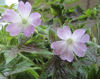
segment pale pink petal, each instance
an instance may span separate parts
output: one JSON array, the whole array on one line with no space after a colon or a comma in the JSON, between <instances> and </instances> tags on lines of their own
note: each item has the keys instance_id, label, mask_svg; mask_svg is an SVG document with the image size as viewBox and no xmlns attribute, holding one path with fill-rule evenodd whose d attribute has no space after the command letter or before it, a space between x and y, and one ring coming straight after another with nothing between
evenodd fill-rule
<instances>
[{"instance_id":1,"label":"pale pink petal","mask_svg":"<svg viewBox=\"0 0 100 79\"><path fill-rule=\"evenodd\" d=\"M24 28L24 34L26 37L30 37L30 35L34 33L34 28L31 24L30 26Z\"/></svg>"},{"instance_id":2,"label":"pale pink petal","mask_svg":"<svg viewBox=\"0 0 100 79\"><path fill-rule=\"evenodd\" d=\"M19 16L15 11L11 10L9 10L9 9L5 11L5 14L3 14L3 19L8 22L17 23L21 22L21 18Z\"/></svg>"},{"instance_id":3,"label":"pale pink petal","mask_svg":"<svg viewBox=\"0 0 100 79\"><path fill-rule=\"evenodd\" d=\"M29 22L30 23L34 26L39 26L41 23L41 18L40 20L41 16L39 13L35 12L36 13L33 13L30 15L28 20Z\"/></svg>"},{"instance_id":4,"label":"pale pink petal","mask_svg":"<svg viewBox=\"0 0 100 79\"><path fill-rule=\"evenodd\" d=\"M67 26L66 26L62 28L57 30L57 34L59 38L64 39L66 39L71 36L72 33L71 32L70 28Z\"/></svg>"},{"instance_id":5,"label":"pale pink petal","mask_svg":"<svg viewBox=\"0 0 100 79\"><path fill-rule=\"evenodd\" d=\"M56 41L55 43L54 41L51 45L51 48L53 48L53 52L55 55L59 55L62 60L66 60L70 62L72 62L73 58L74 58L73 53L73 51L68 49L68 47L66 45L65 41Z\"/></svg>"},{"instance_id":6,"label":"pale pink petal","mask_svg":"<svg viewBox=\"0 0 100 79\"><path fill-rule=\"evenodd\" d=\"M30 3L28 2L27 2L24 4L21 0L18 5L18 10L20 14L22 17L23 18L27 18L30 14L32 7Z\"/></svg>"},{"instance_id":7,"label":"pale pink petal","mask_svg":"<svg viewBox=\"0 0 100 79\"><path fill-rule=\"evenodd\" d=\"M73 34L73 38L74 37L80 38L84 35L85 31L84 29L77 29L79 30L75 30Z\"/></svg>"},{"instance_id":8,"label":"pale pink petal","mask_svg":"<svg viewBox=\"0 0 100 79\"><path fill-rule=\"evenodd\" d=\"M15 36L18 35L21 30L22 29L15 24L9 24L6 28L6 30L8 33L9 31L11 36Z\"/></svg>"},{"instance_id":9,"label":"pale pink petal","mask_svg":"<svg viewBox=\"0 0 100 79\"><path fill-rule=\"evenodd\" d=\"M78 44L77 42L73 48L73 50L76 55L80 57L84 57L87 49L86 45L84 43L78 42Z\"/></svg>"},{"instance_id":10,"label":"pale pink petal","mask_svg":"<svg viewBox=\"0 0 100 79\"><path fill-rule=\"evenodd\" d=\"M63 52L60 56L61 59L63 60L67 60L68 62L72 62L74 58L74 56L73 51L67 48L68 49L63 50Z\"/></svg>"},{"instance_id":11,"label":"pale pink petal","mask_svg":"<svg viewBox=\"0 0 100 79\"><path fill-rule=\"evenodd\" d=\"M60 55L61 54L63 49L65 48L63 47L67 47L64 45L66 45L64 41L55 41L57 42L53 42L51 45L52 50L53 48L53 53L56 55Z\"/></svg>"},{"instance_id":12,"label":"pale pink petal","mask_svg":"<svg viewBox=\"0 0 100 79\"><path fill-rule=\"evenodd\" d=\"M91 37L87 34L86 34L82 36L81 41L82 42L84 43L89 42L90 38Z\"/></svg>"}]
</instances>

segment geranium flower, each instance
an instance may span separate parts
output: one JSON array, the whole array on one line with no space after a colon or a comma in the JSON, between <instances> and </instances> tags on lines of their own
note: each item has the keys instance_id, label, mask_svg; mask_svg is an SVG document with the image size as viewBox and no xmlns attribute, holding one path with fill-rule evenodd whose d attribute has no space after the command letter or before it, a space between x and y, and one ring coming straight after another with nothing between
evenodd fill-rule
<instances>
[{"instance_id":1,"label":"geranium flower","mask_svg":"<svg viewBox=\"0 0 100 79\"><path fill-rule=\"evenodd\" d=\"M8 10L6 10L4 15L3 16L4 20L10 23L6 28L6 30L8 33L9 31L11 36L15 36L19 34L20 32L24 32L24 34L26 37L30 37L30 35L34 32L34 28L35 26L39 26L41 22L41 18L40 20L41 15L37 12L30 14L32 7L29 2L27 2L24 4L21 0L18 5L18 8L16 13L14 10L6 9Z\"/></svg>"},{"instance_id":2,"label":"geranium flower","mask_svg":"<svg viewBox=\"0 0 100 79\"><path fill-rule=\"evenodd\" d=\"M79 57L84 57L86 52L87 48L85 44L85 43L89 41L90 38L88 34L85 34L85 30L84 29L80 29L76 30L72 33L69 27L67 26L66 26L62 28L57 30L57 36L61 39L63 39L61 41L57 41L52 43L51 46L52 50L53 48L53 52L55 55L59 55L62 60L67 60L68 62L72 62L74 58L74 53Z\"/></svg>"}]
</instances>

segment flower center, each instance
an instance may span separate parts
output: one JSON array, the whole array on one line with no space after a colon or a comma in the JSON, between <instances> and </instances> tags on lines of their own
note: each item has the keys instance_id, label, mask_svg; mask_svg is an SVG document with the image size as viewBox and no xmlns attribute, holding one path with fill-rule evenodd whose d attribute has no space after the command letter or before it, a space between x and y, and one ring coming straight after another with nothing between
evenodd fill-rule
<instances>
[{"instance_id":1,"label":"flower center","mask_svg":"<svg viewBox=\"0 0 100 79\"><path fill-rule=\"evenodd\" d=\"M69 38L66 42L68 43L66 44L72 45L74 41L72 40L74 39Z\"/></svg>"},{"instance_id":2,"label":"flower center","mask_svg":"<svg viewBox=\"0 0 100 79\"><path fill-rule=\"evenodd\" d=\"M28 23L26 19L23 19L22 22L23 26L24 25Z\"/></svg>"}]
</instances>

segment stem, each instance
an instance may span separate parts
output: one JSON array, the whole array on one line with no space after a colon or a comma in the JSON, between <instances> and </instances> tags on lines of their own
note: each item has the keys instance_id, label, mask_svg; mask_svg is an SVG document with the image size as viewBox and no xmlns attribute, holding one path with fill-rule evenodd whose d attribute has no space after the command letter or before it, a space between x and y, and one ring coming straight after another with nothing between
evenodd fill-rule
<instances>
[{"instance_id":1,"label":"stem","mask_svg":"<svg viewBox=\"0 0 100 79\"><path fill-rule=\"evenodd\" d=\"M87 0L87 10L90 6L90 0Z\"/></svg>"},{"instance_id":2,"label":"stem","mask_svg":"<svg viewBox=\"0 0 100 79\"><path fill-rule=\"evenodd\" d=\"M99 44L100 44L100 40L99 42L100 36L100 27L98 22L97 26L98 34L97 33L98 38L97 39Z\"/></svg>"},{"instance_id":3,"label":"stem","mask_svg":"<svg viewBox=\"0 0 100 79\"><path fill-rule=\"evenodd\" d=\"M31 60L22 54L20 53L17 54L22 57L22 58L35 65Z\"/></svg>"}]
</instances>

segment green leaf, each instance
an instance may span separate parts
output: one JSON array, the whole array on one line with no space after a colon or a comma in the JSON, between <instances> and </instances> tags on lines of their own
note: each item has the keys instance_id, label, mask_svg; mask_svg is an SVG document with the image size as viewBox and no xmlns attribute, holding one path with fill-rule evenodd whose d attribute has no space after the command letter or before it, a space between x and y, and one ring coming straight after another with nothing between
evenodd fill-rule
<instances>
[{"instance_id":1,"label":"green leaf","mask_svg":"<svg viewBox=\"0 0 100 79\"><path fill-rule=\"evenodd\" d=\"M39 74L33 69L29 69L31 70L28 70L26 71L30 73L37 79L39 78Z\"/></svg>"},{"instance_id":2,"label":"green leaf","mask_svg":"<svg viewBox=\"0 0 100 79\"><path fill-rule=\"evenodd\" d=\"M6 64L7 64L15 58L19 52L18 48L14 47L16 48L13 48L9 50L5 50L4 56L5 54Z\"/></svg>"},{"instance_id":3,"label":"green leaf","mask_svg":"<svg viewBox=\"0 0 100 79\"><path fill-rule=\"evenodd\" d=\"M100 68L99 71L97 73L97 79L100 79Z\"/></svg>"}]
</instances>

